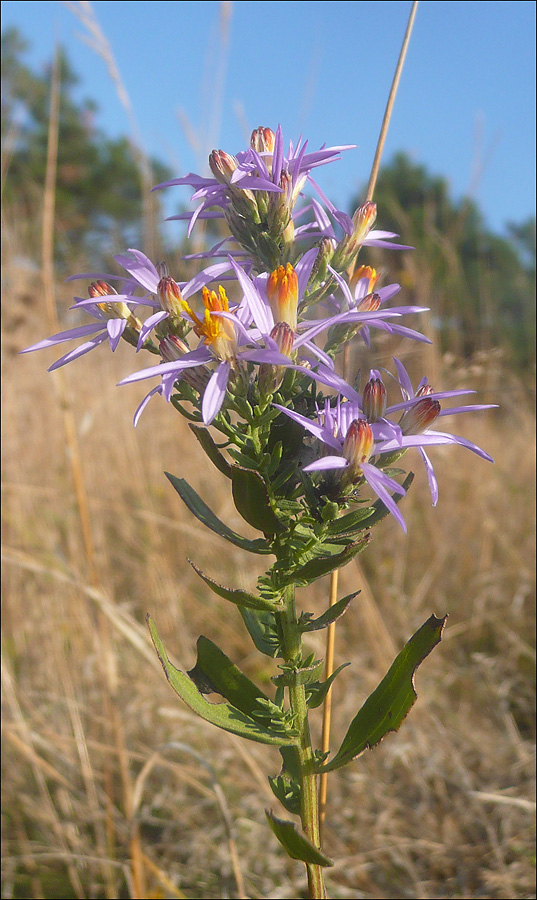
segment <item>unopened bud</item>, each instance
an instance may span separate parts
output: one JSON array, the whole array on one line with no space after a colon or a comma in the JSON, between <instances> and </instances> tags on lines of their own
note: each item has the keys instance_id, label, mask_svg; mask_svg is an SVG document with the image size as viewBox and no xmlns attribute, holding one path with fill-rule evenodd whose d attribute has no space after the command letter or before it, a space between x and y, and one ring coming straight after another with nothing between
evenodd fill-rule
<instances>
[{"instance_id":1,"label":"unopened bud","mask_svg":"<svg viewBox=\"0 0 537 900\"><path fill-rule=\"evenodd\" d=\"M357 304L354 311L361 312L373 312L378 310L381 304L381 299L378 293L370 293L361 299Z\"/></svg>"},{"instance_id":2,"label":"unopened bud","mask_svg":"<svg viewBox=\"0 0 537 900\"><path fill-rule=\"evenodd\" d=\"M291 264L287 263L285 267L281 265L273 271L268 278L266 290L273 314L276 322L286 322L295 332L297 325L298 291L298 278L295 270Z\"/></svg>"},{"instance_id":3,"label":"unopened bud","mask_svg":"<svg viewBox=\"0 0 537 900\"><path fill-rule=\"evenodd\" d=\"M214 176L218 182L229 185L234 171L238 168L238 162L236 158L222 150L213 150L209 156L209 166Z\"/></svg>"},{"instance_id":4,"label":"unopened bud","mask_svg":"<svg viewBox=\"0 0 537 900\"><path fill-rule=\"evenodd\" d=\"M262 396L266 397L274 393L280 385L285 374L286 367L265 363L260 366L259 371L259 388ZM269 336L275 341L279 351L287 357L291 357L295 336L295 332L286 322L280 321L273 328Z\"/></svg>"},{"instance_id":5,"label":"unopened bud","mask_svg":"<svg viewBox=\"0 0 537 900\"><path fill-rule=\"evenodd\" d=\"M122 319L126 320L137 330L139 330L140 324L127 305L123 302L99 302L95 305L110 319ZM108 296L117 296L117 292L114 288L104 281L99 281L93 282L89 285L88 292L90 298L104 298Z\"/></svg>"},{"instance_id":6,"label":"unopened bud","mask_svg":"<svg viewBox=\"0 0 537 900\"><path fill-rule=\"evenodd\" d=\"M171 362L179 359L189 352L189 347L182 339L173 334L169 334L159 342L159 352L164 362Z\"/></svg>"},{"instance_id":7,"label":"unopened bud","mask_svg":"<svg viewBox=\"0 0 537 900\"><path fill-rule=\"evenodd\" d=\"M175 335L169 334L159 342L159 351L163 362L172 362L181 359L189 350L188 345ZM177 378L182 379L201 394L203 393L212 374L208 367L204 365L184 369Z\"/></svg>"},{"instance_id":8,"label":"unopened bud","mask_svg":"<svg viewBox=\"0 0 537 900\"><path fill-rule=\"evenodd\" d=\"M355 270L350 279L350 286L354 288L362 279L367 279L367 294L373 291L381 275L372 267L363 265L355 269Z\"/></svg>"},{"instance_id":9,"label":"unopened bud","mask_svg":"<svg viewBox=\"0 0 537 900\"><path fill-rule=\"evenodd\" d=\"M433 388L429 383L425 383L416 389L415 397L423 397L429 395L434 392Z\"/></svg>"},{"instance_id":10,"label":"unopened bud","mask_svg":"<svg viewBox=\"0 0 537 900\"><path fill-rule=\"evenodd\" d=\"M363 395L363 410L369 422L375 422L383 416L386 408L387 398L387 392L382 380L378 377L371 377L364 388Z\"/></svg>"},{"instance_id":11,"label":"unopened bud","mask_svg":"<svg viewBox=\"0 0 537 900\"><path fill-rule=\"evenodd\" d=\"M111 295L116 295L117 293L114 288L107 283L101 280L101 281L92 282L89 286L88 291L89 297L92 298L103 297Z\"/></svg>"},{"instance_id":12,"label":"unopened bud","mask_svg":"<svg viewBox=\"0 0 537 900\"><path fill-rule=\"evenodd\" d=\"M377 213L377 208L375 203L371 201L367 201L359 207L352 216L353 226L353 238L359 244L363 243L369 232L372 228L375 222Z\"/></svg>"},{"instance_id":13,"label":"unopened bud","mask_svg":"<svg viewBox=\"0 0 537 900\"><path fill-rule=\"evenodd\" d=\"M170 276L166 275L159 280L157 290L161 305L161 308L170 314L177 317L181 316L184 310L184 303L179 285Z\"/></svg>"},{"instance_id":14,"label":"unopened bud","mask_svg":"<svg viewBox=\"0 0 537 900\"><path fill-rule=\"evenodd\" d=\"M373 451L374 443L374 438L372 430L369 424L363 419L355 419L351 423L347 431L344 441L342 451L344 457L349 462L349 466L346 472L347 479L354 480L361 475L361 465L368 461Z\"/></svg>"},{"instance_id":15,"label":"unopened bud","mask_svg":"<svg viewBox=\"0 0 537 900\"><path fill-rule=\"evenodd\" d=\"M403 434L420 434L430 427L437 419L441 411L441 407L438 401L426 396L418 400L415 404L404 412L399 423L399 425Z\"/></svg>"},{"instance_id":16,"label":"unopened bud","mask_svg":"<svg viewBox=\"0 0 537 900\"><path fill-rule=\"evenodd\" d=\"M252 131L250 142L250 146L259 153L265 152L272 153L274 149L275 138L275 134L270 128L260 126Z\"/></svg>"}]
</instances>

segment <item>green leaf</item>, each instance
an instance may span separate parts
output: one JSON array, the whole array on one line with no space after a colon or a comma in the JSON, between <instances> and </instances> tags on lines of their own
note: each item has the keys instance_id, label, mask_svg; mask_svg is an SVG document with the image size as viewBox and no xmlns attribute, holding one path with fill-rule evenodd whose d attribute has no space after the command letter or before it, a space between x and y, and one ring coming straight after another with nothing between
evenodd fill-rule
<instances>
[{"instance_id":1,"label":"green leaf","mask_svg":"<svg viewBox=\"0 0 537 900\"><path fill-rule=\"evenodd\" d=\"M208 680L212 688L218 692L236 708L250 716L255 712L260 713L264 708L257 703L258 699L269 700L266 694L240 670L214 642L202 635L197 640L197 661L194 669L187 673L192 680L198 685L198 677L202 686L204 677Z\"/></svg>"},{"instance_id":2,"label":"green leaf","mask_svg":"<svg viewBox=\"0 0 537 900\"><path fill-rule=\"evenodd\" d=\"M233 544L252 553L265 554L271 553L271 548L265 540L260 539L252 541L237 534L219 520L185 479L178 478L166 472L165 474L189 510L208 528Z\"/></svg>"},{"instance_id":3,"label":"green leaf","mask_svg":"<svg viewBox=\"0 0 537 900\"><path fill-rule=\"evenodd\" d=\"M204 582L219 596L230 601L238 606L264 611L277 611L282 609L281 604L276 601L265 599L241 589L235 589L227 588L218 584L206 575L188 558L189 563Z\"/></svg>"},{"instance_id":4,"label":"green leaf","mask_svg":"<svg viewBox=\"0 0 537 900\"><path fill-rule=\"evenodd\" d=\"M363 528L368 528L370 523L368 521L365 525L360 524L373 515L374 511L374 507L366 507L364 508L356 509L330 522L327 527L327 533L331 536L347 534Z\"/></svg>"},{"instance_id":5,"label":"green leaf","mask_svg":"<svg viewBox=\"0 0 537 900\"><path fill-rule=\"evenodd\" d=\"M280 533L285 530L285 526L279 520L271 506L268 491L264 481L257 471L233 465L231 474L233 496L236 508L242 517L251 525L266 534L273 534Z\"/></svg>"},{"instance_id":6,"label":"green leaf","mask_svg":"<svg viewBox=\"0 0 537 900\"><path fill-rule=\"evenodd\" d=\"M371 537L367 534L358 541L350 544L341 552L325 557L316 557L312 559L303 566L291 571L284 579L284 583L288 584L293 583L301 585L307 585L318 578L331 572L335 569L343 566L366 547Z\"/></svg>"},{"instance_id":7,"label":"green leaf","mask_svg":"<svg viewBox=\"0 0 537 900\"><path fill-rule=\"evenodd\" d=\"M330 867L335 863L328 857L309 840L303 832L299 831L297 827L293 822L276 817L271 811L266 810L266 815L271 829L290 857L312 865L317 865L325 867Z\"/></svg>"},{"instance_id":8,"label":"green leaf","mask_svg":"<svg viewBox=\"0 0 537 900\"><path fill-rule=\"evenodd\" d=\"M309 709L317 708L322 704L333 682L342 669L351 664L349 663L344 663L339 666L330 676L327 680L315 684L308 685L306 689L307 693L307 704Z\"/></svg>"},{"instance_id":9,"label":"green leaf","mask_svg":"<svg viewBox=\"0 0 537 900\"><path fill-rule=\"evenodd\" d=\"M277 632L277 626L275 617L273 612L252 610L244 607L240 607L240 612L246 627L257 649L264 654L272 658L278 655L280 648L280 643Z\"/></svg>"},{"instance_id":10,"label":"green leaf","mask_svg":"<svg viewBox=\"0 0 537 900\"><path fill-rule=\"evenodd\" d=\"M361 591L357 591L350 594L338 601L327 609L322 615L315 619L310 618L312 613L305 614L303 621L299 623L302 632L314 631L323 629L335 621L345 613L350 603Z\"/></svg>"},{"instance_id":11,"label":"green leaf","mask_svg":"<svg viewBox=\"0 0 537 900\"><path fill-rule=\"evenodd\" d=\"M368 698L351 723L344 739L335 757L325 765L319 771L332 771L348 763L366 749L372 749L387 733L397 730L413 705L417 697L414 685L414 675L417 668L440 641L447 616L440 618L432 615L410 639L397 657L386 675L375 690Z\"/></svg>"},{"instance_id":12,"label":"green leaf","mask_svg":"<svg viewBox=\"0 0 537 900\"><path fill-rule=\"evenodd\" d=\"M198 441L208 457L218 470L227 477L231 479L231 466L220 451L206 427L190 423L189 426Z\"/></svg>"},{"instance_id":13,"label":"green leaf","mask_svg":"<svg viewBox=\"0 0 537 900\"><path fill-rule=\"evenodd\" d=\"M226 731L257 742L281 746L286 745L296 745L296 740L292 737L288 737L280 733L276 734L256 721L244 712L228 703L212 703L206 700L189 677L170 662L162 642L159 637L152 619L148 614L146 618L153 643L168 680L174 690L189 707L203 719Z\"/></svg>"},{"instance_id":14,"label":"green leaf","mask_svg":"<svg viewBox=\"0 0 537 900\"><path fill-rule=\"evenodd\" d=\"M277 798L287 811L294 815L300 815L301 807L300 762L298 751L296 747L280 747L283 763L280 773L275 777L269 777L268 779L271 789Z\"/></svg>"}]
</instances>

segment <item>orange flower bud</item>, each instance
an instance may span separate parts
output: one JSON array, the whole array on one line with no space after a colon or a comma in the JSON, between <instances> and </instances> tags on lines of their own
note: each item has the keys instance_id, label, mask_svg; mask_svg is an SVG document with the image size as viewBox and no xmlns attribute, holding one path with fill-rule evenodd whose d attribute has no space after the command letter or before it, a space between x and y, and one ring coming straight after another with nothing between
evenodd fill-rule
<instances>
[{"instance_id":1,"label":"orange flower bud","mask_svg":"<svg viewBox=\"0 0 537 900\"><path fill-rule=\"evenodd\" d=\"M372 430L369 424L364 419L356 419L351 422L344 440L342 451L343 455L349 463L347 474L352 480L356 479L361 473L361 464L368 461L372 453L374 445L374 438Z\"/></svg>"},{"instance_id":2,"label":"orange flower bud","mask_svg":"<svg viewBox=\"0 0 537 900\"><path fill-rule=\"evenodd\" d=\"M292 265L288 262L285 267L281 265L271 273L267 282L267 294L273 313L276 322L286 322L295 332L297 325L298 291L298 278Z\"/></svg>"}]
</instances>

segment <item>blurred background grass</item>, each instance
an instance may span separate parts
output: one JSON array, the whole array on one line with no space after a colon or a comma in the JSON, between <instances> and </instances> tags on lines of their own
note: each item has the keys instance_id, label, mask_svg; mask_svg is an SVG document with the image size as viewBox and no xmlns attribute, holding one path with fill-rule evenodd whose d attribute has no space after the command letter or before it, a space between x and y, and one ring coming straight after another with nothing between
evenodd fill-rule
<instances>
[{"instance_id":1,"label":"blurred background grass","mask_svg":"<svg viewBox=\"0 0 537 900\"><path fill-rule=\"evenodd\" d=\"M263 808L275 805L266 777L279 769L279 754L212 729L184 708L169 689L147 636L143 617L150 611L174 661L190 669L200 632L215 640L251 676L268 689L274 664L253 651L238 614L209 593L186 562L187 556L225 583L253 587L257 563L208 532L186 511L162 474L165 470L185 477L231 527L246 533L222 479L202 460L184 423L165 403L153 402L134 431L131 418L145 387L115 388L118 380L137 366L129 347L97 350L61 372L45 374L58 352L17 357L20 348L72 324L72 290L52 272L110 271L112 254L133 245L167 261L175 278L185 277L178 261L185 247L168 244L155 197L144 190L169 174L159 161L146 160L128 139L114 142L92 129L87 109L71 99L75 75L63 54L52 72L38 75L23 64L22 36L9 31L3 38L2 163L3 213L2 419L3 557L3 707L2 898L305 897L302 867L287 860L267 831ZM434 448L441 500L433 511L423 470L404 502L409 535L387 520L366 553L340 573L340 594L362 590L337 629L337 661L353 660L336 681L332 746L337 746L358 706L377 683L404 642L432 612L450 615L444 641L417 674L418 703L400 731L330 779L326 850L337 862L327 875L330 897L523 898L535 896L534 804L534 455L535 221L513 223L506 238L489 233L474 202L452 200L446 181L400 155L382 169L376 192L380 227L392 228L418 249L412 253L371 254L366 258L403 286L405 302L427 305L433 311L418 324L436 341L431 349L381 339L372 358L360 345L353 349L353 368L366 371L373 358L386 367L397 353L417 379L426 371L437 389L474 387L481 402L498 402L501 409L462 418L454 429L494 455L494 467L458 448ZM321 612L329 594L326 580L300 595L305 608ZM311 650L323 655L323 636L312 635ZM24 126L14 111L25 104Z\"/></svg>"}]
</instances>

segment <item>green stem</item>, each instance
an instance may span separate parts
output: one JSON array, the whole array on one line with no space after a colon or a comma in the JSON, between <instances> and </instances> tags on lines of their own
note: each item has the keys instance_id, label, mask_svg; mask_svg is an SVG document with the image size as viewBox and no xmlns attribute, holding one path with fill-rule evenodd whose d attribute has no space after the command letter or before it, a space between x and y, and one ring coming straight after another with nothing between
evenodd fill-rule
<instances>
[{"instance_id":1,"label":"green stem","mask_svg":"<svg viewBox=\"0 0 537 900\"><path fill-rule=\"evenodd\" d=\"M305 686L301 684L289 685L289 697L291 709L294 714L295 726L299 734L298 752L300 768L301 794L301 820L304 833L315 846L320 848L319 812L316 776L314 772L315 764L309 728ZM282 649L286 663L299 665L302 657L301 632L298 626L295 606L294 585L284 589L285 611L279 614L282 630ZM322 867L318 865L306 864L310 898L326 898Z\"/></svg>"}]
</instances>

